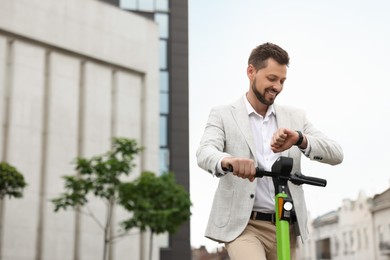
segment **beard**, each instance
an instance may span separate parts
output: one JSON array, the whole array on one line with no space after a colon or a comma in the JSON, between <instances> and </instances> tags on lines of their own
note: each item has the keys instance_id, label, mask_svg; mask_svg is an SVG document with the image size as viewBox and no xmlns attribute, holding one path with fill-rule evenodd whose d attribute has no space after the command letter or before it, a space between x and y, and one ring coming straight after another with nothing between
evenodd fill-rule
<instances>
[{"instance_id":1,"label":"beard","mask_svg":"<svg viewBox=\"0 0 390 260\"><path fill-rule=\"evenodd\" d=\"M273 104L274 103L274 99L268 100L266 99L264 95L259 92L256 87L256 79L254 79L252 86L252 90L254 93L259 102L260 102L265 105L269 106Z\"/></svg>"}]
</instances>

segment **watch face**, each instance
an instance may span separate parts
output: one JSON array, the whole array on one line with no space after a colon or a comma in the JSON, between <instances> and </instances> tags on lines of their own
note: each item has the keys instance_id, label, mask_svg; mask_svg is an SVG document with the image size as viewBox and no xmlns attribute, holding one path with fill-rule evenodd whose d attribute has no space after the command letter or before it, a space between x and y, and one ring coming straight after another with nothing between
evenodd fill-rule
<instances>
[{"instance_id":1,"label":"watch face","mask_svg":"<svg viewBox=\"0 0 390 260\"><path fill-rule=\"evenodd\" d=\"M285 202L283 206L283 208L287 211L291 211L293 207L293 204L290 202Z\"/></svg>"}]
</instances>

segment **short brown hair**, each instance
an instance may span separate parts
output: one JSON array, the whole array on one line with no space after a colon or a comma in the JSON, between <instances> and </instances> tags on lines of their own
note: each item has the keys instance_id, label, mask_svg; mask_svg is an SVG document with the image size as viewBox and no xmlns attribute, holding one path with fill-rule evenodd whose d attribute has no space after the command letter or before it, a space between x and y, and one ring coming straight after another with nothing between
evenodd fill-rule
<instances>
[{"instance_id":1,"label":"short brown hair","mask_svg":"<svg viewBox=\"0 0 390 260\"><path fill-rule=\"evenodd\" d=\"M270 57L276 61L281 65L289 65L289 56L287 52L283 49L277 45L272 43L268 42L258 46L254 49L252 51L249 57L248 61L248 65L251 64L255 67L256 71L263 68L267 66L267 61Z\"/></svg>"}]
</instances>

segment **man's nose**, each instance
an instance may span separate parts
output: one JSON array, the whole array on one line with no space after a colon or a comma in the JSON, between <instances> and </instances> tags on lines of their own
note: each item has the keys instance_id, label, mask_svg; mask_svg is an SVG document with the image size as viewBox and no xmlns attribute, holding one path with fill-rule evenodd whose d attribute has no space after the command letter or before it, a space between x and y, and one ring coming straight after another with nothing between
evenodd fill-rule
<instances>
[{"instance_id":1,"label":"man's nose","mask_svg":"<svg viewBox=\"0 0 390 260\"><path fill-rule=\"evenodd\" d=\"M273 86L274 91L280 92L283 88L283 83L275 83Z\"/></svg>"}]
</instances>

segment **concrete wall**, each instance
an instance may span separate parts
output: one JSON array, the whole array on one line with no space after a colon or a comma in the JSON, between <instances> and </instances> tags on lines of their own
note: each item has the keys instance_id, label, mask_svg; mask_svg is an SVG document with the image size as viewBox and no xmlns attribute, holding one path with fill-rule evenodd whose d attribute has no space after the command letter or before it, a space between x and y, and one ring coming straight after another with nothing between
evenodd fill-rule
<instances>
[{"instance_id":1,"label":"concrete wall","mask_svg":"<svg viewBox=\"0 0 390 260\"><path fill-rule=\"evenodd\" d=\"M102 231L90 217L77 214L71 211L54 213L50 199L59 195L64 190L61 176L74 173L71 161L77 156L89 157L109 150L111 136L122 136L137 139L140 144L147 148L136 162L138 166L133 174L137 175L143 170L158 171L159 138L158 42L158 27L152 22L98 1L90 0L0 0L0 123L0 159L10 163L23 173L28 184L23 199L4 200L0 209L0 260L34 259L63 260L67 259L94 260L102 258L103 242ZM134 235L125 238L116 243L111 254L112 259L145 259L147 246L139 232L133 230ZM105 214L105 205L99 201L91 199L90 209L103 221ZM116 209L116 219L122 219L127 216L125 212ZM154 250L155 260L160 244L156 243Z\"/></svg>"}]
</instances>

